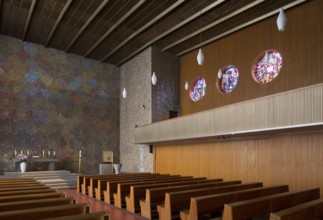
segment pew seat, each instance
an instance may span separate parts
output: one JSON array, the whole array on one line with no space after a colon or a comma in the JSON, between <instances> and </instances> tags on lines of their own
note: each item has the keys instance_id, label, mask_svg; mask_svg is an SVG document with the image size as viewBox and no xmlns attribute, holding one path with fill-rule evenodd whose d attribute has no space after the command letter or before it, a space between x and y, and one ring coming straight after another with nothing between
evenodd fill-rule
<instances>
[{"instance_id":1,"label":"pew seat","mask_svg":"<svg viewBox=\"0 0 323 220\"><path fill-rule=\"evenodd\" d=\"M52 206L65 205L72 204L76 204L76 199L73 197L63 197L61 198L55 198L43 199L24 201L12 202L0 203L0 212L17 210L26 209L38 208L43 207Z\"/></svg>"},{"instance_id":2,"label":"pew seat","mask_svg":"<svg viewBox=\"0 0 323 220\"><path fill-rule=\"evenodd\" d=\"M34 220L59 217L72 215L89 213L90 211L90 207L88 203L78 203L80 204L65 205L46 207L36 208L30 209L16 210L12 211L0 212L0 220L9 220L7 219L13 220L30 219Z\"/></svg>"},{"instance_id":3,"label":"pew seat","mask_svg":"<svg viewBox=\"0 0 323 220\"><path fill-rule=\"evenodd\" d=\"M3 203L9 202L13 202L18 201L16 202L23 201L34 200L50 198L59 198L66 197L66 194L63 192L51 192L49 193L29 194L23 195L19 195L1 196L0 199L0 204Z\"/></svg>"},{"instance_id":4,"label":"pew seat","mask_svg":"<svg viewBox=\"0 0 323 220\"><path fill-rule=\"evenodd\" d=\"M83 214L73 215L61 217L46 219L49 220L109 220L109 213L107 211L104 211L100 212L95 212Z\"/></svg>"}]
</instances>

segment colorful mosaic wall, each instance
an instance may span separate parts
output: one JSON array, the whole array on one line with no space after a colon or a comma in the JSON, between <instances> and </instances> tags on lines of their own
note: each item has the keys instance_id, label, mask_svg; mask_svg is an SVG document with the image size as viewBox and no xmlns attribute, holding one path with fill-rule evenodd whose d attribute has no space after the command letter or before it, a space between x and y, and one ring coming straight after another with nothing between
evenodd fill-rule
<instances>
[{"instance_id":1,"label":"colorful mosaic wall","mask_svg":"<svg viewBox=\"0 0 323 220\"><path fill-rule=\"evenodd\" d=\"M71 169L76 172L78 168L78 152L82 150L82 159L81 172L94 173L98 172L98 163L102 161L102 150L113 150L115 163L119 161L119 69L111 65L68 54L58 50L45 48L31 43L23 43L16 39L0 35L0 98L1 102L0 109L0 173L7 171L12 171L16 169L12 160L14 156L14 150L27 152L29 150L30 155L40 155L43 150L46 152L55 150L56 157L62 161L56 167L62 169Z\"/></svg>"}]
</instances>

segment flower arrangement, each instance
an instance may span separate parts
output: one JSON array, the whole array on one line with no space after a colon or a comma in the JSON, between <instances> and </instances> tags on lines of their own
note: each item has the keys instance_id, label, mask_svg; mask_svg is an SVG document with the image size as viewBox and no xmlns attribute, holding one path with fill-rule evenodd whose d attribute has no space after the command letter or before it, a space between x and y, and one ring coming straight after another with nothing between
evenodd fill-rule
<instances>
[{"instance_id":1,"label":"flower arrangement","mask_svg":"<svg viewBox=\"0 0 323 220\"><path fill-rule=\"evenodd\" d=\"M16 156L19 161L26 161L28 157L27 155L23 154L19 154Z\"/></svg>"}]
</instances>

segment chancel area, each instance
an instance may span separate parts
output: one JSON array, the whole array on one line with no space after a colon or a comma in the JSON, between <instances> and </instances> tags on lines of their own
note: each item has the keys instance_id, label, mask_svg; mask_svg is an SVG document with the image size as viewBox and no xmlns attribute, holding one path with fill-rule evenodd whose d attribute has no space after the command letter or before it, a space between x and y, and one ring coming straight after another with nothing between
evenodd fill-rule
<instances>
[{"instance_id":1,"label":"chancel area","mask_svg":"<svg viewBox=\"0 0 323 220\"><path fill-rule=\"evenodd\" d=\"M26 0L1 0L0 5L1 15L0 28L0 219L78 219L107 220L174 219L191 220L195 219L238 220L256 219L279 220L314 220L323 218L323 83L323 0L248 0L234 1L230 0L152 1L139 0L123 1L94 0L86 1L59 0L55 1Z\"/></svg>"}]
</instances>

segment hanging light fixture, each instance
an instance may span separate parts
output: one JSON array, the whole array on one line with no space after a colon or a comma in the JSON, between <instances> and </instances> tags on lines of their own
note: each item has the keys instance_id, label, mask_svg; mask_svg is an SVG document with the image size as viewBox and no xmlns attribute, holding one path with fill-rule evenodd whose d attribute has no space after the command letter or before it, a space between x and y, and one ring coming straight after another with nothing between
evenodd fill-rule
<instances>
[{"instance_id":1,"label":"hanging light fixture","mask_svg":"<svg viewBox=\"0 0 323 220\"><path fill-rule=\"evenodd\" d=\"M269 60L269 54L267 49L263 58L263 62L268 62Z\"/></svg>"},{"instance_id":2,"label":"hanging light fixture","mask_svg":"<svg viewBox=\"0 0 323 220\"><path fill-rule=\"evenodd\" d=\"M157 77L155 73L154 71L151 79L153 85L156 85L157 83Z\"/></svg>"},{"instance_id":3,"label":"hanging light fixture","mask_svg":"<svg viewBox=\"0 0 323 220\"><path fill-rule=\"evenodd\" d=\"M197 59L198 65L203 65L204 59L204 55L201 48L200 48L197 55ZM201 27L201 10L200 12L200 19L199 17L200 29ZM200 42L201 44L201 31L199 34Z\"/></svg>"},{"instance_id":4,"label":"hanging light fixture","mask_svg":"<svg viewBox=\"0 0 323 220\"><path fill-rule=\"evenodd\" d=\"M127 93L126 88L124 88L122 94L123 98L126 98L127 97Z\"/></svg>"},{"instance_id":5,"label":"hanging light fixture","mask_svg":"<svg viewBox=\"0 0 323 220\"><path fill-rule=\"evenodd\" d=\"M188 82L186 80L185 86L185 90L188 90L189 86Z\"/></svg>"},{"instance_id":6,"label":"hanging light fixture","mask_svg":"<svg viewBox=\"0 0 323 220\"><path fill-rule=\"evenodd\" d=\"M276 22L277 22L277 26L279 31L284 31L286 26L287 20L286 14L284 12L283 8L281 8L278 16Z\"/></svg>"},{"instance_id":7,"label":"hanging light fixture","mask_svg":"<svg viewBox=\"0 0 323 220\"><path fill-rule=\"evenodd\" d=\"M201 48L200 50L199 48L199 51L197 57L197 61L199 65L203 65L204 59L204 55Z\"/></svg>"},{"instance_id":8,"label":"hanging light fixture","mask_svg":"<svg viewBox=\"0 0 323 220\"><path fill-rule=\"evenodd\" d=\"M223 75L222 69L220 68L218 72L218 78L221 79Z\"/></svg>"}]
</instances>

